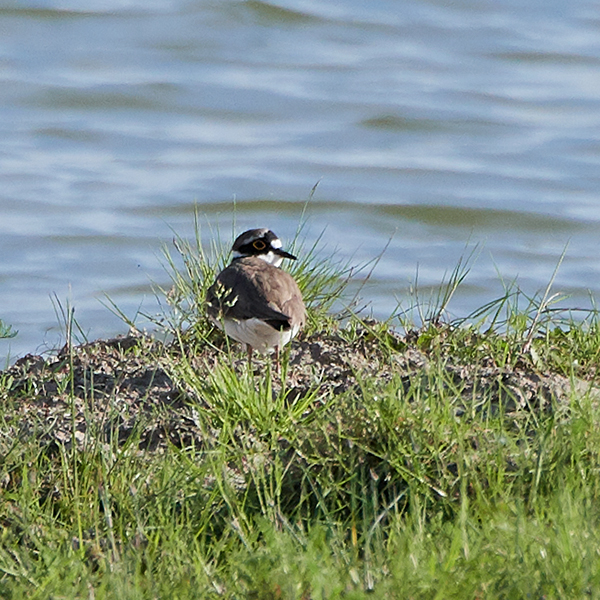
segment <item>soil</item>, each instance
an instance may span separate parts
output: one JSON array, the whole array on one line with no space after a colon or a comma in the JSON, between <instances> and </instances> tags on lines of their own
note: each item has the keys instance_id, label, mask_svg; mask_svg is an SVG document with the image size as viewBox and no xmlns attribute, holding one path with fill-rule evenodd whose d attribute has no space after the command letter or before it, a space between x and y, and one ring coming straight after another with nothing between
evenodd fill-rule
<instances>
[{"instance_id":1,"label":"soil","mask_svg":"<svg viewBox=\"0 0 600 600\"><path fill-rule=\"evenodd\" d=\"M18 440L34 436L45 442L69 446L73 439L83 447L92 440L117 441L119 447L133 442L142 451L161 451L168 443L181 447L203 444L202 435L196 421L194 407L199 400L196 392L176 383L171 366L177 355L175 349L142 335L129 335L63 349L54 356L26 355L1 374L7 384L2 402L4 427L0 446L9 447ZM354 390L360 395L362 385L384 385L395 377L399 382L399 398L408 401L415 382L426 383L440 380L457 392L456 415L460 416L467 410L502 405L505 411L540 411L568 405L574 386L584 393L591 385L584 381L574 382L557 374L539 372L525 365L509 369L492 365L462 365L451 357L433 356L419 349L409 335L405 337L390 332L384 345L366 323L350 336L342 330L334 333L312 335L292 342L286 383L289 403L318 388L319 396L334 401L336 396ZM207 344L194 354L191 364L202 378L219 361L226 360L218 338L214 344ZM256 377L264 376L269 358L254 356L253 366ZM247 369L247 356L240 352L233 361L236 370ZM273 380L274 394L281 386L276 375Z\"/></svg>"}]
</instances>

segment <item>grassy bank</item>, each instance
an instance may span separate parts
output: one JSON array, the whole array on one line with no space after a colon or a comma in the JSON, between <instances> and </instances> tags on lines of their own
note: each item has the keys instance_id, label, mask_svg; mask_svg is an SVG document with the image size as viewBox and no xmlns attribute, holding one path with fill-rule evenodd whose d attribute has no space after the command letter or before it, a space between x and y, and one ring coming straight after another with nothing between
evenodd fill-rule
<instances>
[{"instance_id":1,"label":"grassy bank","mask_svg":"<svg viewBox=\"0 0 600 600\"><path fill-rule=\"evenodd\" d=\"M548 293L522 304L512 292L463 323L445 324L441 318L448 293L418 325L402 320L384 323L350 317L341 322L329 314L343 290L343 265L317 264L310 249L295 272L311 308L307 331L292 345L280 376L270 372L270 361L258 358L252 365L201 317L203 293L223 258L205 256L199 247L177 240L180 257L166 259L174 280L160 324L172 334L165 344L140 335L82 345L68 344L54 357L27 357L0 375L0 523L0 597L5 598L421 598L600 598L600 439L597 379L600 333L597 315L575 322L549 310ZM461 280L457 273L447 289Z\"/></svg>"}]
</instances>

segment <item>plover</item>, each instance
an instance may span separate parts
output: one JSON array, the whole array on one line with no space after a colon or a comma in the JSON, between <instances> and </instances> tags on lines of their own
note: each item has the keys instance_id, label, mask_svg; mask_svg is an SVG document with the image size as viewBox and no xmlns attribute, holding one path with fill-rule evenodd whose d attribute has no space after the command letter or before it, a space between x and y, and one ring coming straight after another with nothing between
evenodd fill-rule
<instances>
[{"instance_id":1,"label":"plover","mask_svg":"<svg viewBox=\"0 0 600 600\"><path fill-rule=\"evenodd\" d=\"M289 342L302 328L306 320L306 310L299 287L292 276L279 268L284 258L296 260L295 256L283 250L281 241L269 228L247 230L237 238L232 246L233 256L232 262L219 274L207 293L207 312L210 320L230 337L244 345L251 359L253 348L262 354L274 351L278 362L279 349Z\"/></svg>"}]
</instances>

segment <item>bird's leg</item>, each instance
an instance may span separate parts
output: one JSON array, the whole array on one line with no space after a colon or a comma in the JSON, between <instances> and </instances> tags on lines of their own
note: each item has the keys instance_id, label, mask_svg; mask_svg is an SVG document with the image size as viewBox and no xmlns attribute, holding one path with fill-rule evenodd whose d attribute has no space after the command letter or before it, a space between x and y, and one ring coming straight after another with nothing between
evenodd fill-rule
<instances>
[{"instance_id":1,"label":"bird's leg","mask_svg":"<svg viewBox=\"0 0 600 600\"><path fill-rule=\"evenodd\" d=\"M275 349L276 373L279 377L281 385L282 392L286 386L287 380L287 371L288 373L287 364L287 359L285 365L281 365L282 353L278 345Z\"/></svg>"},{"instance_id":2,"label":"bird's leg","mask_svg":"<svg viewBox=\"0 0 600 600\"><path fill-rule=\"evenodd\" d=\"M252 363L253 352L253 348L250 344L246 344L247 358L247 371L249 376L253 381L254 377L254 371Z\"/></svg>"},{"instance_id":3,"label":"bird's leg","mask_svg":"<svg viewBox=\"0 0 600 600\"><path fill-rule=\"evenodd\" d=\"M276 374L279 375L280 373L280 353L279 346L275 346L275 351L274 349L275 357L275 362Z\"/></svg>"}]
</instances>

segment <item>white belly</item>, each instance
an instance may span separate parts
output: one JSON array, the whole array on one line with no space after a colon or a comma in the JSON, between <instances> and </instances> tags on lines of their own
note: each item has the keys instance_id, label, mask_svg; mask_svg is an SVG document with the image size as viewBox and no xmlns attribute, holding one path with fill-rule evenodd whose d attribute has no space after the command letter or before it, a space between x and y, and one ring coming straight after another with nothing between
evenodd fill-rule
<instances>
[{"instance_id":1,"label":"white belly","mask_svg":"<svg viewBox=\"0 0 600 600\"><path fill-rule=\"evenodd\" d=\"M289 330L285 331L278 331L269 325L258 319L254 318L246 320L225 320L224 323L218 320L211 319L216 326L222 330L224 324L224 330L227 335L237 341L250 346L255 350L261 353L271 352L277 347L281 348L288 343L298 332L298 328L293 327Z\"/></svg>"}]
</instances>

